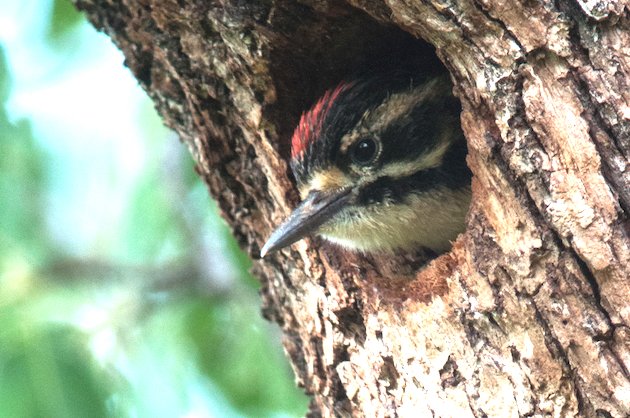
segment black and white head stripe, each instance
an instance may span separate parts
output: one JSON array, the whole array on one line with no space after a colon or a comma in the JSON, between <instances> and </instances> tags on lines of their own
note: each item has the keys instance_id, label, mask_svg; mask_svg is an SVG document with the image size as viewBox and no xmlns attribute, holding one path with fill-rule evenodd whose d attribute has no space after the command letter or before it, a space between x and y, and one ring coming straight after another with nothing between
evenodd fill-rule
<instances>
[{"instance_id":1,"label":"black and white head stripe","mask_svg":"<svg viewBox=\"0 0 630 418\"><path fill-rule=\"evenodd\" d=\"M316 174L334 167L349 177L378 175L374 187L401 179L400 189L410 181L432 184L439 173L430 173L431 169L442 165L442 159L461 158L465 153L465 144L452 144L454 138L461 139L458 117L460 110L459 102L452 96L450 83L443 77L419 83L408 75L384 78L371 78L342 84L349 87L335 89L334 101L329 104L317 131L318 137L310 141L303 151L292 159L292 168L299 185L304 187ZM451 173L455 182L460 180L465 184L468 176ZM427 178L423 180L414 175L420 170L427 171ZM448 164L440 170L448 170ZM375 158L369 159L373 152ZM440 181L452 181L445 178ZM357 157L363 157L363 162Z\"/></svg>"}]
</instances>

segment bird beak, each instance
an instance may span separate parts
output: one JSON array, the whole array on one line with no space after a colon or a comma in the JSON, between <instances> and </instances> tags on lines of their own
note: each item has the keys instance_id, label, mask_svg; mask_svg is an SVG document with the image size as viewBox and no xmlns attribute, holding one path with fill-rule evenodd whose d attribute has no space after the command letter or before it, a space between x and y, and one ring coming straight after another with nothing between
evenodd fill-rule
<instances>
[{"instance_id":1,"label":"bird beak","mask_svg":"<svg viewBox=\"0 0 630 418\"><path fill-rule=\"evenodd\" d=\"M343 188L331 192L315 191L311 191L303 201L291 214L286 221L275 230L269 238L261 250L261 258L270 253L294 243L314 231L343 208L351 198L351 188Z\"/></svg>"}]
</instances>

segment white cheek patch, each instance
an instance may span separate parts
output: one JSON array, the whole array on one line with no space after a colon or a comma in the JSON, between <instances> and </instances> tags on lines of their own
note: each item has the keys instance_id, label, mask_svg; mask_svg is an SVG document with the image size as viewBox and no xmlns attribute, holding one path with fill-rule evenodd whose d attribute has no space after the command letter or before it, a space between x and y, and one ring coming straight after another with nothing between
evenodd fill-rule
<instances>
[{"instance_id":1,"label":"white cheek patch","mask_svg":"<svg viewBox=\"0 0 630 418\"><path fill-rule=\"evenodd\" d=\"M343 212L335 219L323 225L319 233L328 240L345 247L361 251L405 249L421 246L440 252L447 250L457 235L465 229L464 221L470 202L470 190L466 188L455 190L442 188L432 192L431 196L425 195L410 195L403 203L377 206L357 212Z\"/></svg>"}]
</instances>

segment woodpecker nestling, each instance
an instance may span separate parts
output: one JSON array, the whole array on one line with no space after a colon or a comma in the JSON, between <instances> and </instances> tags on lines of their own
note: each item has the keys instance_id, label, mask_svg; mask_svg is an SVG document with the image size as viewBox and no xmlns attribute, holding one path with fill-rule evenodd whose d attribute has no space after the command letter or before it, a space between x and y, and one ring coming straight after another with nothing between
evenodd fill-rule
<instances>
[{"instance_id":1,"label":"woodpecker nestling","mask_svg":"<svg viewBox=\"0 0 630 418\"><path fill-rule=\"evenodd\" d=\"M278 227L261 250L261 256L289 245L310 234L317 234L344 247L365 252L407 250L423 247L438 253L448 250L453 239L464 230L464 221L469 206L471 174L465 162L466 144L459 123L460 104L452 94L450 82L442 77L424 81L399 76L395 77L362 79L343 83L328 92L302 117L293 135L291 165L302 201L285 222Z\"/></svg>"}]
</instances>

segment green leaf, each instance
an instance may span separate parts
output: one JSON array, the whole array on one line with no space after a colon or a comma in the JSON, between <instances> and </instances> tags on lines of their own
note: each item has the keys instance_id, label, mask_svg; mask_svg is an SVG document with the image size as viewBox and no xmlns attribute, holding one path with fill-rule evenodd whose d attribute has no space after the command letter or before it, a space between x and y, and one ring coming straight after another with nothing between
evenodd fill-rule
<instances>
[{"instance_id":1,"label":"green leaf","mask_svg":"<svg viewBox=\"0 0 630 418\"><path fill-rule=\"evenodd\" d=\"M46 253L49 246L46 239L43 217L45 182L45 156L33 136L30 123L24 120L14 123L10 123L4 105L0 109L0 178L0 246L3 250L0 259L12 251L27 252L38 260ZM4 52L0 49L0 95L3 100L7 99L10 84Z\"/></svg>"},{"instance_id":2,"label":"green leaf","mask_svg":"<svg viewBox=\"0 0 630 418\"><path fill-rule=\"evenodd\" d=\"M253 290L243 287L247 292L227 299L215 298L208 302L196 304L186 321L189 335L198 352L198 359L201 370L219 386L235 408L251 416L262 416L271 415L271 411L281 411L296 416L303 416L307 407L307 398L295 385L286 360L271 340L271 326L260 317L257 298Z\"/></svg>"},{"instance_id":3,"label":"green leaf","mask_svg":"<svg viewBox=\"0 0 630 418\"><path fill-rule=\"evenodd\" d=\"M60 43L62 40L84 20L83 16L69 0L54 0L53 3L50 21L47 32L47 36L49 41L54 44Z\"/></svg>"},{"instance_id":4,"label":"green leaf","mask_svg":"<svg viewBox=\"0 0 630 418\"><path fill-rule=\"evenodd\" d=\"M69 326L51 325L41 324L37 326L19 321L7 330L6 325L10 323L5 313L2 319L5 328L0 335L0 368L2 375L0 382L0 417L22 418L45 417L107 417L106 403L109 396L108 377L94 365L90 356L86 350L82 335Z\"/></svg>"}]
</instances>

